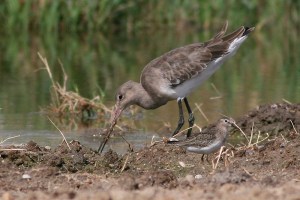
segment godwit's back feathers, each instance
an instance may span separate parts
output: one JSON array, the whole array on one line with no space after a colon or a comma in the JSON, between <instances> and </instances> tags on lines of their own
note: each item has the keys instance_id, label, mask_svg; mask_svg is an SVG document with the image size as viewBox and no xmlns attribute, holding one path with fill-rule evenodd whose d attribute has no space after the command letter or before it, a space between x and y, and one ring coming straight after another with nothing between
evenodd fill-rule
<instances>
[{"instance_id":1,"label":"godwit's back feathers","mask_svg":"<svg viewBox=\"0 0 300 200\"><path fill-rule=\"evenodd\" d=\"M215 35L211 40L203 43L197 43L178 48L166 53L150 62L144 69L141 78L141 83L146 90L150 86L152 91L161 92L174 98L187 94L193 89L205 80L227 59L236 52L239 46L243 43L247 36L254 28L247 28L243 26L231 33L225 35L228 25L226 21L220 32ZM192 83L197 85L195 85L185 91L175 91L177 87L194 78L198 76L199 80ZM170 88L175 90L171 92ZM153 77L156 77L154 82Z\"/></svg>"}]
</instances>

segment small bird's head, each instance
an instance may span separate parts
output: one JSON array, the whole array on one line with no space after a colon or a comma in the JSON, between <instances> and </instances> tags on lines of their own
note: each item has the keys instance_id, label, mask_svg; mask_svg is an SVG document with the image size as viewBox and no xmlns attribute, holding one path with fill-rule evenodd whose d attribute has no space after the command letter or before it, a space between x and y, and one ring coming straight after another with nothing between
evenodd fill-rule
<instances>
[{"instance_id":1,"label":"small bird's head","mask_svg":"<svg viewBox=\"0 0 300 200\"><path fill-rule=\"evenodd\" d=\"M223 118L219 120L219 124L224 127L230 127L234 125L235 125L235 121L231 118Z\"/></svg>"},{"instance_id":2,"label":"small bird's head","mask_svg":"<svg viewBox=\"0 0 300 200\"><path fill-rule=\"evenodd\" d=\"M114 110L113 115L114 113L114 118L118 118L124 109L125 109L131 105L137 104L136 103L139 84L133 81L127 81L119 87L115 96L115 101L116 101Z\"/></svg>"}]
</instances>

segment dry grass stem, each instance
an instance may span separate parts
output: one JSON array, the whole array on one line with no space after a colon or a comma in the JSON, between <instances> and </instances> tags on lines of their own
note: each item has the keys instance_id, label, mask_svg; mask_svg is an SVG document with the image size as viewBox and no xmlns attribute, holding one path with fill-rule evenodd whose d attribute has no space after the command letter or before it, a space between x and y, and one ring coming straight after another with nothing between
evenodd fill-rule
<instances>
[{"instance_id":1,"label":"dry grass stem","mask_svg":"<svg viewBox=\"0 0 300 200\"><path fill-rule=\"evenodd\" d=\"M129 154L128 154L123 165L121 169L121 173L124 171L128 162L129 156Z\"/></svg>"},{"instance_id":2,"label":"dry grass stem","mask_svg":"<svg viewBox=\"0 0 300 200\"><path fill-rule=\"evenodd\" d=\"M90 116L94 114L94 110L98 115L104 115L107 113L111 113L111 109L107 108L101 101L101 99L98 95L91 100L81 97L77 92L67 91L67 83L68 77L64 69L63 64L59 61L63 75L63 87L58 82L54 81L54 79L50 68L46 58L44 57L38 52L38 55L45 67L44 69L46 70L51 81L53 90L51 91L52 104L43 110L51 114L56 114L60 117L70 117L83 116L84 112L88 113L90 120L96 118L95 116Z\"/></svg>"},{"instance_id":3,"label":"dry grass stem","mask_svg":"<svg viewBox=\"0 0 300 200\"><path fill-rule=\"evenodd\" d=\"M228 153L229 149L225 149L227 150L224 152L224 158L225 156L224 160L224 164L226 168L228 168L231 161L231 158L234 158L234 152L232 151L229 152L231 153Z\"/></svg>"},{"instance_id":4,"label":"dry grass stem","mask_svg":"<svg viewBox=\"0 0 300 200\"><path fill-rule=\"evenodd\" d=\"M151 141L150 145L152 145L154 141L154 138L157 136L153 135Z\"/></svg>"},{"instance_id":5,"label":"dry grass stem","mask_svg":"<svg viewBox=\"0 0 300 200\"><path fill-rule=\"evenodd\" d=\"M120 126L116 124L115 127L119 129L120 131L124 132L125 130Z\"/></svg>"},{"instance_id":6,"label":"dry grass stem","mask_svg":"<svg viewBox=\"0 0 300 200\"><path fill-rule=\"evenodd\" d=\"M188 128L182 130L173 136L171 137L177 137L181 136L184 132L195 127L197 127L200 131L200 133L202 129L197 125L195 123L192 127L188 127Z\"/></svg>"},{"instance_id":7,"label":"dry grass stem","mask_svg":"<svg viewBox=\"0 0 300 200\"><path fill-rule=\"evenodd\" d=\"M210 97L211 100L218 99L222 98L223 97L221 93L220 92L212 82L211 85L217 94L218 95L214 97Z\"/></svg>"},{"instance_id":8,"label":"dry grass stem","mask_svg":"<svg viewBox=\"0 0 300 200\"><path fill-rule=\"evenodd\" d=\"M242 168L246 173L247 174L252 177L251 173L243 167Z\"/></svg>"},{"instance_id":9,"label":"dry grass stem","mask_svg":"<svg viewBox=\"0 0 300 200\"><path fill-rule=\"evenodd\" d=\"M155 140L153 139L157 137L154 135L153 135L150 143L150 147L155 145L156 143L163 142L163 140Z\"/></svg>"},{"instance_id":10,"label":"dry grass stem","mask_svg":"<svg viewBox=\"0 0 300 200\"><path fill-rule=\"evenodd\" d=\"M225 147L226 146L222 146L219 151L219 152L218 156L214 159L212 161L213 172L214 172L218 165L220 159L223 151ZM214 160L217 159L215 164Z\"/></svg>"},{"instance_id":11,"label":"dry grass stem","mask_svg":"<svg viewBox=\"0 0 300 200\"><path fill-rule=\"evenodd\" d=\"M121 138L128 144L129 151L132 152L134 151L132 146L121 134Z\"/></svg>"},{"instance_id":12,"label":"dry grass stem","mask_svg":"<svg viewBox=\"0 0 300 200\"><path fill-rule=\"evenodd\" d=\"M244 136L246 139L249 144L249 140L244 131L235 123L234 124L240 131Z\"/></svg>"},{"instance_id":13,"label":"dry grass stem","mask_svg":"<svg viewBox=\"0 0 300 200\"><path fill-rule=\"evenodd\" d=\"M242 168L245 172L247 174L252 178L253 178L253 180L257 181L258 179L253 176L246 168L242 167Z\"/></svg>"},{"instance_id":14,"label":"dry grass stem","mask_svg":"<svg viewBox=\"0 0 300 200\"><path fill-rule=\"evenodd\" d=\"M248 146L250 146L253 138L254 124L254 122L252 122L251 130L250 139L248 143Z\"/></svg>"},{"instance_id":15,"label":"dry grass stem","mask_svg":"<svg viewBox=\"0 0 300 200\"><path fill-rule=\"evenodd\" d=\"M53 121L48 117L49 120L60 133L62 135L63 139L67 146L68 146L69 150L71 150L71 149L64 135L61 130L57 127Z\"/></svg>"},{"instance_id":16,"label":"dry grass stem","mask_svg":"<svg viewBox=\"0 0 300 200\"><path fill-rule=\"evenodd\" d=\"M194 124L194 127L198 128L199 132L202 132L202 128L196 124Z\"/></svg>"},{"instance_id":17,"label":"dry grass stem","mask_svg":"<svg viewBox=\"0 0 300 200\"><path fill-rule=\"evenodd\" d=\"M37 53L39 57L43 63L45 67L46 71L47 70L49 77L52 82L53 85L55 85L51 70L50 69L46 58L42 57L40 53L39 52Z\"/></svg>"},{"instance_id":18,"label":"dry grass stem","mask_svg":"<svg viewBox=\"0 0 300 200\"><path fill-rule=\"evenodd\" d=\"M163 138L163 140L158 140L154 141L154 138L157 136L153 135L151 140L150 147L151 147L159 143L163 142L167 143L168 141L168 139L167 138Z\"/></svg>"},{"instance_id":19,"label":"dry grass stem","mask_svg":"<svg viewBox=\"0 0 300 200\"><path fill-rule=\"evenodd\" d=\"M264 138L260 140L261 134L260 130L259 132L258 130L258 135L257 139L255 143L253 143L249 146L247 147L252 147L259 144L260 143L264 141L269 138L269 133L266 133L267 136Z\"/></svg>"},{"instance_id":20,"label":"dry grass stem","mask_svg":"<svg viewBox=\"0 0 300 200\"><path fill-rule=\"evenodd\" d=\"M27 149L15 148L11 148L13 149L0 149L0 151L27 151Z\"/></svg>"},{"instance_id":21,"label":"dry grass stem","mask_svg":"<svg viewBox=\"0 0 300 200\"><path fill-rule=\"evenodd\" d=\"M66 88L68 77L65 71L62 63L60 59L58 59L59 65L60 63L61 69L62 70L64 77L64 81L63 88L66 92Z\"/></svg>"},{"instance_id":22,"label":"dry grass stem","mask_svg":"<svg viewBox=\"0 0 300 200\"><path fill-rule=\"evenodd\" d=\"M280 134L283 140L287 143L288 143L288 140L281 134Z\"/></svg>"},{"instance_id":23,"label":"dry grass stem","mask_svg":"<svg viewBox=\"0 0 300 200\"><path fill-rule=\"evenodd\" d=\"M258 142L260 137L260 133L262 132L258 131L258 136L256 142L257 144Z\"/></svg>"},{"instance_id":24,"label":"dry grass stem","mask_svg":"<svg viewBox=\"0 0 300 200\"><path fill-rule=\"evenodd\" d=\"M0 145L9 140L12 139L19 137L21 136L19 135L15 136L12 136L5 139L1 141L0 140Z\"/></svg>"},{"instance_id":25,"label":"dry grass stem","mask_svg":"<svg viewBox=\"0 0 300 200\"><path fill-rule=\"evenodd\" d=\"M222 146L219 151L219 152L218 156L214 157L216 158L212 160L212 167L213 169L212 174L214 173L217 168L219 161L221 158L223 156L225 168L226 167L227 169L231 161L231 157L232 158L234 157L234 153L233 151L229 149L224 146ZM215 161L216 159L216 163ZM224 150L225 149L227 150Z\"/></svg>"},{"instance_id":26,"label":"dry grass stem","mask_svg":"<svg viewBox=\"0 0 300 200\"><path fill-rule=\"evenodd\" d=\"M196 102L195 104L196 106L199 111L206 121L209 122L209 120L205 114L202 110L201 108L202 104L199 106Z\"/></svg>"},{"instance_id":27,"label":"dry grass stem","mask_svg":"<svg viewBox=\"0 0 300 200\"><path fill-rule=\"evenodd\" d=\"M297 135L299 135L299 133L296 129L291 119L290 121L294 130Z\"/></svg>"},{"instance_id":28,"label":"dry grass stem","mask_svg":"<svg viewBox=\"0 0 300 200\"><path fill-rule=\"evenodd\" d=\"M219 113L220 115L229 119L232 118L222 113Z\"/></svg>"},{"instance_id":29,"label":"dry grass stem","mask_svg":"<svg viewBox=\"0 0 300 200\"><path fill-rule=\"evenodd\" d=\"M289 101L283 98L282 101L286 103L291 105L292 103Z\"/></svg>"}]
</instances>

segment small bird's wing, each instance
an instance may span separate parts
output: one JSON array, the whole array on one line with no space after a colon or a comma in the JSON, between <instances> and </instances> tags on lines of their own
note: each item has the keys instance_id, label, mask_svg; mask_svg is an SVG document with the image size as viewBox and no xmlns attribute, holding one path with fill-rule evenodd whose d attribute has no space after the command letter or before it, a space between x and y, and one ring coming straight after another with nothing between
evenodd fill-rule
<instances>
[{"instance_id":1,"label":"small bird's wing","mask_svg":"<svg viewBox=\"0 0 300 200\"><path fill-rule=\"evenodd\" d=\"M176 145L186 147L190 146L201 147L205 147L209 145L215 141L216 140L216 136L213 134L200 133L192 138L191 138L181 141L175 143Z\"/></svg>"},{"instance_id":2,"label":"small bird's wing","mask_svg":"<svg viewBox=\"0 0 300 200\"><path fill-rule=\"evenodd\" d=\"M200 73L207 68L208 64L212 61L227 54L231 42L236 38L243 36L246 30L245 27L241 27L235 31L225 36L224 35L227 29L227 22L225 24L219 33L214 37L210 40L204 43L197 43L178 48L171 51L157 58L152 61L145 67L144 72L153 70L157 72L159 69L161 76L169 82L171 87L175 87L190 79ZM142 81L146 77L141 77ZM152 73L147 73L148 75Z\"/></svg>"}]
</instances>

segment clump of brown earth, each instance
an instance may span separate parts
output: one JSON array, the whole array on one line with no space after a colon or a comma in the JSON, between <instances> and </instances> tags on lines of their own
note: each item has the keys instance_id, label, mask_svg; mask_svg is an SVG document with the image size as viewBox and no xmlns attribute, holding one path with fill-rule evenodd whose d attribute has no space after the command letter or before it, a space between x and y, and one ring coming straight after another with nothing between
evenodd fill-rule
<instances>
[{"instance_id":1,"label":"clump of brown earth","mask_svg":"<svg viewBox=\"0 0 300 200\"><path fill-rule=\"evenodd\" d=\"M259 131L263 133L277 134L282 132L287 133L294 130L293 124L296 130L300 130L300 104L294 104L280 103L278 104L271 104L259 106L254 110L250 111L249 113L237 119L237 123L245 132L250 133L253 125L254 133Z\"/></svg>"},{"instance_id":2,"label":"clump of brown earth","mask_svg":"<svg viewBox=\"0 0 300 200\"><path fill-rule=\"evenodd\" d=\"M161 143L122 155L119 155L111 150L102 155L87 147L83 146L77 141L69 142L70 150L67 145L63 144L52 150L42 147L31 141L24 145L20 146L0 147L0 197L5 200L14 199L123 199L236 199L242 198L247 199L295 199L300 197L300 137L299 133L300 125L300 104L276 104L262 106L237 120L237 124L247 133L250 133L254 121L254 128L253 133L257 135L257 131L272 133L270 137L258 144L247 144L243 146L227 147L228 158L226 167L222 158L214 171L211 162L201 161L201 155L186 152L183 148L168 144ZM209 161L215 160L216 154L209 157Z\"/></svg>"}]
</instances>

